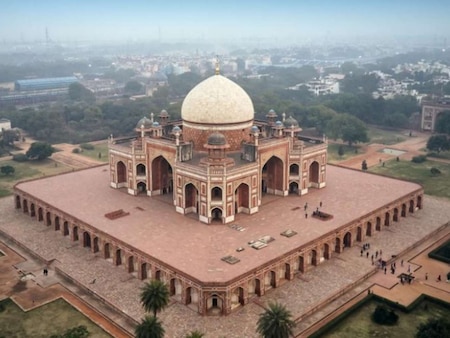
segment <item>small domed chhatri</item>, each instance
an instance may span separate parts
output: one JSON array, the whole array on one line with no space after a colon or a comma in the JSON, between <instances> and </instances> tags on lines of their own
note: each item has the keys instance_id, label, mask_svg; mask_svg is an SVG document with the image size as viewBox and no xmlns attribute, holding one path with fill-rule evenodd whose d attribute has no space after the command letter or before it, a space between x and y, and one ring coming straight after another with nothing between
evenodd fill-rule
<instances>
[{"instance_id":1,"label":"small domed chhatri","mask_svg":"<svg viewBox=\"0 0 450 338\"><path fill-rule=\"evenodd\" d=\"M152 123L151 119L150 119L146 117L142 117L144 118L140 119L136 125L136 129L140 129L142 128L147 129L152 127Z\"/></svg>"},{"instance_id":2,"label":"small domed chhatri","mask_svg":"<svg viewBox=\"0 0 450 338\"><path fill-rule=\"evenodd\" d=\"M288 117L290 118L285 119L285 121L283 123L286 128L298 128L299 126L299 125L298 121L291 116Z\"/></svg>"},{"instance_id":3,"label":"small domed chhatri","mask_svg":"<svg viewBox=\"0 0 450 338\"><path fill-rule=\"evenodd\" d=\"M218 145L223 146L221 145L226 145L227 143L225 136L223 134L216 132L215 132L208 137L207 144L210 145Z\"/></svg>"}]
</instances>

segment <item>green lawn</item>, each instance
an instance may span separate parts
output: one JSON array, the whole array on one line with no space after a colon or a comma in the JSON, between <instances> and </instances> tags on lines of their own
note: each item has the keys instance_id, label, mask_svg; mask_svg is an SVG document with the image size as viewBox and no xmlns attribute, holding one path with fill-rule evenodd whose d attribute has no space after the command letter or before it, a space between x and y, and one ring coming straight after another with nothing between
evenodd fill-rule
<instances>
[{"instance_id":1,"label":"green lawn","mask_svg":"<svg viewBox=\"0 0 450 338\"><path fill-rule=\"evenodd\" d=\"M379 302L377 301L370 301L366 304L356 310L340 322L335 326L330 328L329 331L320 336L322 338L339 338L356 337L360 338L371 337L384 337L399 338L414 337L420 323L424 323L430 318L449 318L450 314L450 309L424 299L411 313L405 313L399 310L394 310L399 317L397 324L392 326L379 325L371 321L371 316Z\"/></svg>"},{"instance_id":2,"label":"green lawn","mask_svg":"<svg viewBox=\"0 0 450 338\"><path fill-rule=\"evenodd\" d=\"M354 146L351 147L345 144L339 144L329 143L328 146L328 162L331 163L337 163L339 162L350 158L363 153L362 148L362 147L358 145ZM340 146L342 146L344 150L344 155L340 156L339 157L338 150ZM357 150L357 152L354 151Z\"/></svg>"},{"instance_id":3,"label":"green lawn","mask_svg":"<svg viewBox=\"0 0 450 338\"><path fill-rule=\"evenodd\" d=\"M406 140L409 136L408 132L396 130L386 130L370 126L369 125L368 130L369 143L375 143L389 145L395 144Z\"/></svg>"},{"instance_id":4,"label":"green lawn","mask_svg":"<svg viewBox=\"0 0 450 338\"><path fill-rule=\"evenodd\" d=\"M106 141L103 143L99 143L94 145L94 149L90 150L82 149L82 152L78 153L81 155L92 158L93 159L104 162L108 162L109 161L108 152L108 142ZM99 157L99 154L101 154L101 157Z\"/></svg>"},{"instance_id":5,"label":"green lawn","mask_svg":"<svg viewBox=\"0 0 450 338\"><path fill-rule=\"evenodd\" d=\"M72 170L70 167L55 162L51 159L47 159L42 161L36 161L18 162L10 160L11 161L1 161L0 166L5 166L9 165L15 168L15 173L12 175L6 175L0 174L0 198L11 194L13 186L18 182L23 180L40 177L49 176Z\"/></svg>"},{"instance_id":6,"label":"green lawn","mask_svg":"<svg viewBox=\"0 0 450 338\"><path fill-rule=\"evenodd\" d=\"M442 163L429 160L422 163L414 163L410 161L397 161L394 159L389 161L385 162L385 167L380 166L376 166L369 168L370 172L378 173L397 178L400 178L418 183L424 186L425 192L427 194L449 198L450 198L450 164ZM442 174L436 175L432 175L430 171L431 167L434 167L440 170Z\"/></svg>"},{"instance_id":7,"label":"green lawn","mask_svg":"<svg viewBox=\"0 0 450 338\"><path fill-rule=\"evenodd\" d=\"M439 153L433 152L429 152L427 156L432 157L443 159L450 160L450 151L444 151Z\"/></svg>"},{"instance_id":8,"label":"green lawn","mask_svg":"<svg viewBox=\"0 0 450 338\"><path fill-rule=\"evenodd\" d=\"M68 329L82 325L87 327L90 337L106 338L111 336L64 300L59 299L27 312L22 311L10 298L0 302L4 307L4 311L0 312L0 337L23 337L46 338L56 334L62 334Z\"/></svg>"}]
</instances>

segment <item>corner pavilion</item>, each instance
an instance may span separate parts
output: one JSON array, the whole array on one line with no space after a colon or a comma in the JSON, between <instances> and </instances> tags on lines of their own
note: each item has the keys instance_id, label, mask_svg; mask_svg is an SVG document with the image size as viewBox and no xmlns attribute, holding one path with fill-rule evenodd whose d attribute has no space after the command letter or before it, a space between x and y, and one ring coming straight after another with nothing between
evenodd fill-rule
<instances>
[{"instance_id":1,"label":"corner pavilion","mask_svg":"<svg viewBox=\"0 0 450 338\"><path fill-rule=\"evenodd\" d=\"M273 110L269 111L264 122L255 120L252 101L245 91L234 82L217 73L193 88L183 102L180 121L172 121L164 109L158 116L143 117L136 125L136 138L109 139L109 165L102 166L17 184L15 188L15 206L34 219L61 233L61 246L66 241L77 242L95 255L100 256L140 279L159 279L168 283L171 297L205 315L224 315L292 279L359 242L364 241L423 207L423 188L417 184L327 165L327 140L302 136L300 126L296 120L283 114L280 120Z\"/></svg>"}]
</instances>

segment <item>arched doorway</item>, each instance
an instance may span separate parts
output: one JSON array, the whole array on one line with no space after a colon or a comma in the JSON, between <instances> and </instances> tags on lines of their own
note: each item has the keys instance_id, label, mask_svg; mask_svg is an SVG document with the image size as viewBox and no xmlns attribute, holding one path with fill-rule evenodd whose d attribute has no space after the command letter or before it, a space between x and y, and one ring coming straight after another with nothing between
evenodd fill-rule
<instances>
[{"instance_id":1,"label":"arched doorway","mask_svg":"<svg viewBox=\"0 0 450 338\"><path fill-rule=\"evenodd\" d=\"M46 214L46 225L49 226L52 224L51 219L51 214L52 213L48 212Z\"/></svg>"},{"instance_id":2,"label":"arched doorway","mask_svg":"<svg viewBox=\"0 0 450 338\"><path fill-rule=\"evenodd\" d=\"M38 220L39 222L43 221L43 210L40 206L38 209Z\"/></svg>"},{"instance_id":3,"label":"arched doorway","mask_svg":"<svg viewBox=\"0 0 450 338\"><path fill-rule=\"evenodd\" d=\"M290 176L298 176L300 171L299 169L299 165L297 164L291 164L289 168L289 172Z\"/></svg>"},{"instance_id":4,"label":"arched doorway","mask_svg":"<svg viewBox=\"0 0 450 338\"><path fill-rule=\"evenodd\" d=\"M99 241L98 237L94 237L93 244L93 252L95 253L99 252Z\"/></svg>"},{"instance_id":5,"label":"arched doorway","mask_svg":"<svg viewBox=\"0 0 450 338\"><path fill-rule=\"evenodd\" d=\"M366 227L366 236L371 236L372 232L372 226L371 222L367 222Z\"/></svg>"},{"instance_id":6,"label":"arched doorway","mask_svg":"<svg viewBox=\"0 0 450 338\"><path fill-rule=\"evenodd\" d=\"M136 176L146 176L146 166L143 164L138 164L136 167Z\"/></svg>"},{"instance_id":7,"label":"arched doorway","mask_svg":"<svg viewBox=\"0 0 450 338\"><path fill-rule=\"evenodd\" d=\"M198 305L199 297L197 289L192 287L188 287L187 289L186 287L185 298L185 304L188 305L192 304L191 307L192 307L196 310L198 310Z\"/></svg>"},{"instance_id":8,"label":"arched doorway","mask_svg":"<svg viewBox=\"0 0 450 338\"><path fill-rule=\"evenodd\" d=\"M236 214L241 212L245 212L249 213L250 212L250 208L249 207L250 203L249 198L250 200L249 191L249 187L247 184L241 183L235 191L235 207L236 205L235 212Z\"/></svg>"},{"instance_id":9,"label":"arched doorway","mask_svg":"<svg viewBox=\"0 0 450 338\"><path fill-rule=\"evenodd\" d=\"M115 262L114 262L116 266L118 266L122 264L122 254L121 249L116 249L115 260Z\"/></svg>"},{"instance_id":10,"label":"arched doorway","mask_svg":"<svg viewBox=\"0 0 450 338\"><path fill-rule=\"evenodd\" d=\"M262 294L261 283L260 279L255 279L255 293L259 298Z\"/></svg>"},{"instance_id":11,"label":"arched doorway","mask_svg":"<svg viewBox=\"0 0 450 338\"><path fill-rule=\"evenodd\" d=\"M123 183L121 184L125 183L125 187L127 182L126 177L126 170L127 172L126 166L122 161L118 161L116 166L117 178L117 182L118 184Z\"/></svg>"},{"instance_id":12,"label":"arched doorway","mask_svg":"<svg viewBox=\"0 0 450 338\"><path fill-rule=\"evenodd\" d=\"M24 213L28 213L29 212L28 207L28 201L24 199L23 202L23 211Z\"/></svg>"},{"instance_id":13,"label":"arched doorway","mask_svg":"<svg viewBox=\"0 0 450 338\"><path fill-rule=\"evenodd\" d=\"M299 190L299 186L297 182L291 182L289 185L289 194L298 194Z\"/></svg>"},{"instance_id":14,"label":"arched doorway","mask_svg":"<svg viewBox=\"0 0 450 338\"><path fill-rule=\"evenodd\" d=\"M171 180L173 179L172 168L169 162L162 156L157 156L152 162L151 175L152 179L152 183L151 190L154 192L159 192L160 194L164 194L169 193L169 188L171 184Z\"/></svg>"},{"instance_id":15,"label":"arched doorway","mask_svg":"<svg viewBox=\"0 0 450 338\"><path fill-rule=\"evenodd\" d=\"M357 228L357 236L356 240L359 242L363 241L362 240L362 228L363 227L359 226Z\"/></svg>"},{"instance_id":16,"label":"arched doorway","mask_svg":"<svg viewBox=\"0 0 450 338\"><path fill-rule=\"evenodd\" d=\"M216 294L212 294L207 300L207 310L208 314L213 315L221 315L223 312L223 302L222 298L218 295Z\"/></svg>"},{"instance_id":17,"label":"arched doorway","mask_svg":"<svg viewBox=\"0 0 450 338\"><path fill-rule=\"evenodd\" d=\"M138 182L137 185L137 193L140 194L146 194L147 190L147 187L145 182Z\"/></svg>"},{"instance_id":18,"label":"arched doorway","mask_svg":"<svg viewBox=\"0 0 450 338\"><path fill-rule=\"evenodd\" d=\"M211 200L214 201L222 201L222 189L219 187L213 187L211 191Z\"/></svg>"},{"instance_id":19,"label":"arched doorway","mask_svg":"<svg viewBox=\"0 0 450 338\"><path fill-rule=\"evenodd\" d=\"M238 307L245 305L244 294L244 290L242 287L238 287L234 289L231 294L231 308L232 310Z\"/></svg>"},{"instance_id":20,"label":"arched doorway","mask_svg":"<svg viewBox=\"0 0 450 338\"><path fill-rule=\"evenodd\" d=\"M140 275L140 279L143 280L147 279L148 277L148 264L144 262L145 263L141 263Z\"/></svg>"},{"instance_id":21,"label":"arched doorway","mask_svg":"<svg viewBox=\"0 0 450 338\"><path fill-rule=\"evenodd\" d=\"M78 241L79 239L78 231L78 227L76 226L73 227L72 240L74 241Z\"/></svg>"},{"instance_id":22,"label":"arched doorway","mask_svg":"<svg viewBox=\"0 0 450 338\"><path fill-rule=\"evenodd\" d=\"M422 196L418 196L417 199L417 207L418 209L422 209Z\"/></svg>"},{"instance_id":23,"label":"arched doorway","mask_svg":"<svg viewBox=\"0 0 450 338\"><path fill-rule=\"evenodd\" d=\"M262 187L264 187L265 192L269 194L283 194L283 184L284 180L283 169L283 161L279 158L273 155L265 164L262 169Z\"/></svg>"},{"instance_id":24,"label":"arched doorway","mask_svg":"<svg viewBox=\"0 0 450 338\"><path fill-rule=\"evenodd\" d=\"M184 190L185 194L185 213L198 213L197 207L198 203L198 191L196 187L191 183L190 183L186 185Z\"/></svg>"},{"instance_id":25,"label":"arched doorway","mask_svg":"<svg viewBox=\"0 0 450 338\"><path fill-rule=\"evenodd\" d=\"M339 237L338 236L335 240L335 251L336 253L340 253L342 249L341 245L341 241Z\"/></svg>"},{"instance_id":26,"label":"arched doorway","mask_svg":"<svg viewBox=\"0 0 450 338\"><path fill-rule=\"evenodd\" d=\"M390 224L390 214L391 213L387 212L385 214L385 219L384 224L385 226L389 226Z\"/></svg>"},{"instance_id":27,"label":"arched doorway","mask_svg":"<svg viewBox=\"0 0 450 338\"><path fill-rule=\"evenodd\" d=\"M311 253L311 265L316 266L317 266L318 262L317 256L317 252L316 250L312 250Z\"/></svg>"},{"instance_id":28,"label":"arched doorway","mask_svg":"<svg viewBox=\"0 0 450 338\"><path fill-rule=\"evenodd\" d=\"M377 217L376 220L376 231L381 231L381 217Z\"/></svg>"},{"instance_id":29,"label":"arched doorway","mask_svg":"<svg viewBox=\"0 0 450 338\"><path fill-rule=\"evenodd\" d=\"M69 225L67 221L64 221L63 224L63 236L68 236L69 234ZM59 230L59 218L57 223L56 221L55 224L55 230Z\"/></svg>"},{"instance_id":30,"label":"arched doorway","mask_svg":"<svg viewBox=\"0 0 450 338\"><path fill-rule=\"evenodd\" d=\"M128 259L128 271L129 273L133 273L135 270L134 262L135 262L134 256L129 256Z\"/></svg>"},{"instance_id":31,"label":"arched doorway","mask_svg":"<svg viewBox=\"0 0 450 338\"><path fill-rule=\"evenodd\" d=\"M109 259L111 258L111 247L109 243L105 243L104 246L104 259L108 260Z\"/></svg>"},{"instance_id":32,"label":"arched doorway","mask_svg":"<svg viewBox=\"0 0 450 338\"><path fill-rule=\"evenodd\" d=\"M409 205L409 211L410 213L414 213L414 200L410 200Z\"/></svg>"},{"instance_id":33,"label":"arched doorway","mask_svg":"<svg viewBox=\"0 0 450 338\"><path fill-rule=\"evenodd\" d=\"M343 244L344 248L348 248L352 246L352 236L351 232L347 232L344 237Z\"/></svg>"},{"instance_id":34,"label":"arched doorway","mask_svg":"<svg viewBox=\"0 0 450 338\"><path fill-rule=\"evenodd\" d=\"M407 207L405 203L403 203L401 209L401 217L406 217L406 211Z\"/></svg>"},{"instance_id":35,"label":"arched doorway","mask_svg":"<svg viewBox=\"0 0 450 338\"><path fill-rule=\"evenodd\" d=\"M398 208L394 208L393 216L393 220L394 222L398 222L398 212L399 214L398 210L399 212Z\"/></svg>"},{"instance_id":36,"label":"arched doorway","mask_svg":"<svg viewBox=\"0 0 450 338\"><path fill-rule=\"evenodd\" d=\"M302 255L298 257L298 263L299 265L298 270L302 273L306 272L305 271L305 266L304 262L305 264L304 256Z\"/></svg>"},{"instance_id":37,"label":"arched doorway","mask_svg":"<svg viewBox=\"0 0 450 338\"><path fill-rule=\"evenodd\" d=\"M216 207L211 210L211 222L214 223L223 223L222 211L221 209Z\"/></svg>"},{"instance_id":38,"label":"arched doorway","mask_svg":"<svg viewBox=\"0 0 450 338\"><path fill-rule=\"evenodd\" d=\"M276 286L276 272L274 271L267 271L265 275L265 287L266 289L275 288Z\"/></svg>"},{"instance_id":39,"label":"arched doorway","mask_svg":"<svg viewBox=\"0 0 450 338\"><path fill-rule=\"evenodd\" d=\"M89 233L85 231L84 233L83 231L83 247L86 247L91 248L91 237Z\"/></svg>"},{"instance_id":40,"label":"arched doorway","mask_svg":"<svg viewBox=\"0 0 450 338\"><path fill-rule=\"evenodd\" d=\"M325 243L324 246L324 257L327 261L328 260L331 258L330 247L328 243Z\"/></svg>"},{"instance_id":41,"label":"arched doorway","mask_svg":"<svg viewBox=\"0 0 450 338\"><path fill-rule=\"evenodd\" d=\"M35 205L36 204L32 203L30 205L30 215L31 217L35 217L36 216Z\"/></svg>"},{"instance_id":42,"label":"arched doorway","mask_svg":"<svg viewBox=\"0 0 450 338\"><path fill-rule=\"evenodd\" d=\"M286 280L290 280L291 278L291 265L289 263L285 263L284 276L284 277Z\"/></svg>"},{"instance_id":43,"label":"arched doorway","mask_svg":"<svg viewBox=\"0 0 450 338\"><path fill-rule=\"evenodd\" d=\"M310 164L309 169L309 187L319 188L320 167L319 163L316 161L314 161Z\"/></svg>"},{"instance_id":44,"label":"arched doorway","mask_svg":"<svg viewBox=\"0 0 450 338\"><path fill-rule=\"evenodd\" d=\"M55 231L59 231L60 229L60 220L59 216L56 216L55 219L54 229ZM67 236L68 234L68 228L67 231L67 235L64 230L64 234L62 235Z\"/></svg>"}]
</instances>

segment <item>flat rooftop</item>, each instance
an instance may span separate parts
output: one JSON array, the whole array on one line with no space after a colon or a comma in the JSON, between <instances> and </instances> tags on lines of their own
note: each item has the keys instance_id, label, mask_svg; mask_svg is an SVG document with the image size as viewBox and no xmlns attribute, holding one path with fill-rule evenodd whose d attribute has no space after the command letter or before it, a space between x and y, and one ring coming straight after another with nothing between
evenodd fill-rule
<instances>
[{"instance_id":1,"label":"flat rooftop","mask_svg":"<svg viewBox=\"0 0 450 338\"><path fill-rule=\"evenodd\" d=\"M244 228L244 231L239 231L228 225L217 224L209 225L200 222L191 215L185 216L177 213L169 196L148 197L144 195L134 196L127 194L125 189L116 190L109 186L109 165L88 169L17 184L17 188L112 236L145 253L187 274L204 283L223 283L229 281L314 240L391 202L421 189L420 185L363 172L327 165L327 186L323 189L310 189L308 194L303 196L292 195L286 197L264 196L259 213L252 215L239 214L232 224ZM247 243L269 235L275 240L260 250L253 249ZM320 202L324 203L320 210L333 216L332 220L324 221L311 217L312 212L318 207ZM130 215L113 220L108 219L104 215L120 209ZM241 261L233 265L220 260L228 254L237 258ZM280 234L289 229L298 233L288 238ZM307 202L309 217L305 218L304 206ZM240 247L245 248L240 253L235 250Z\"/></svg>"}]
</instances>

